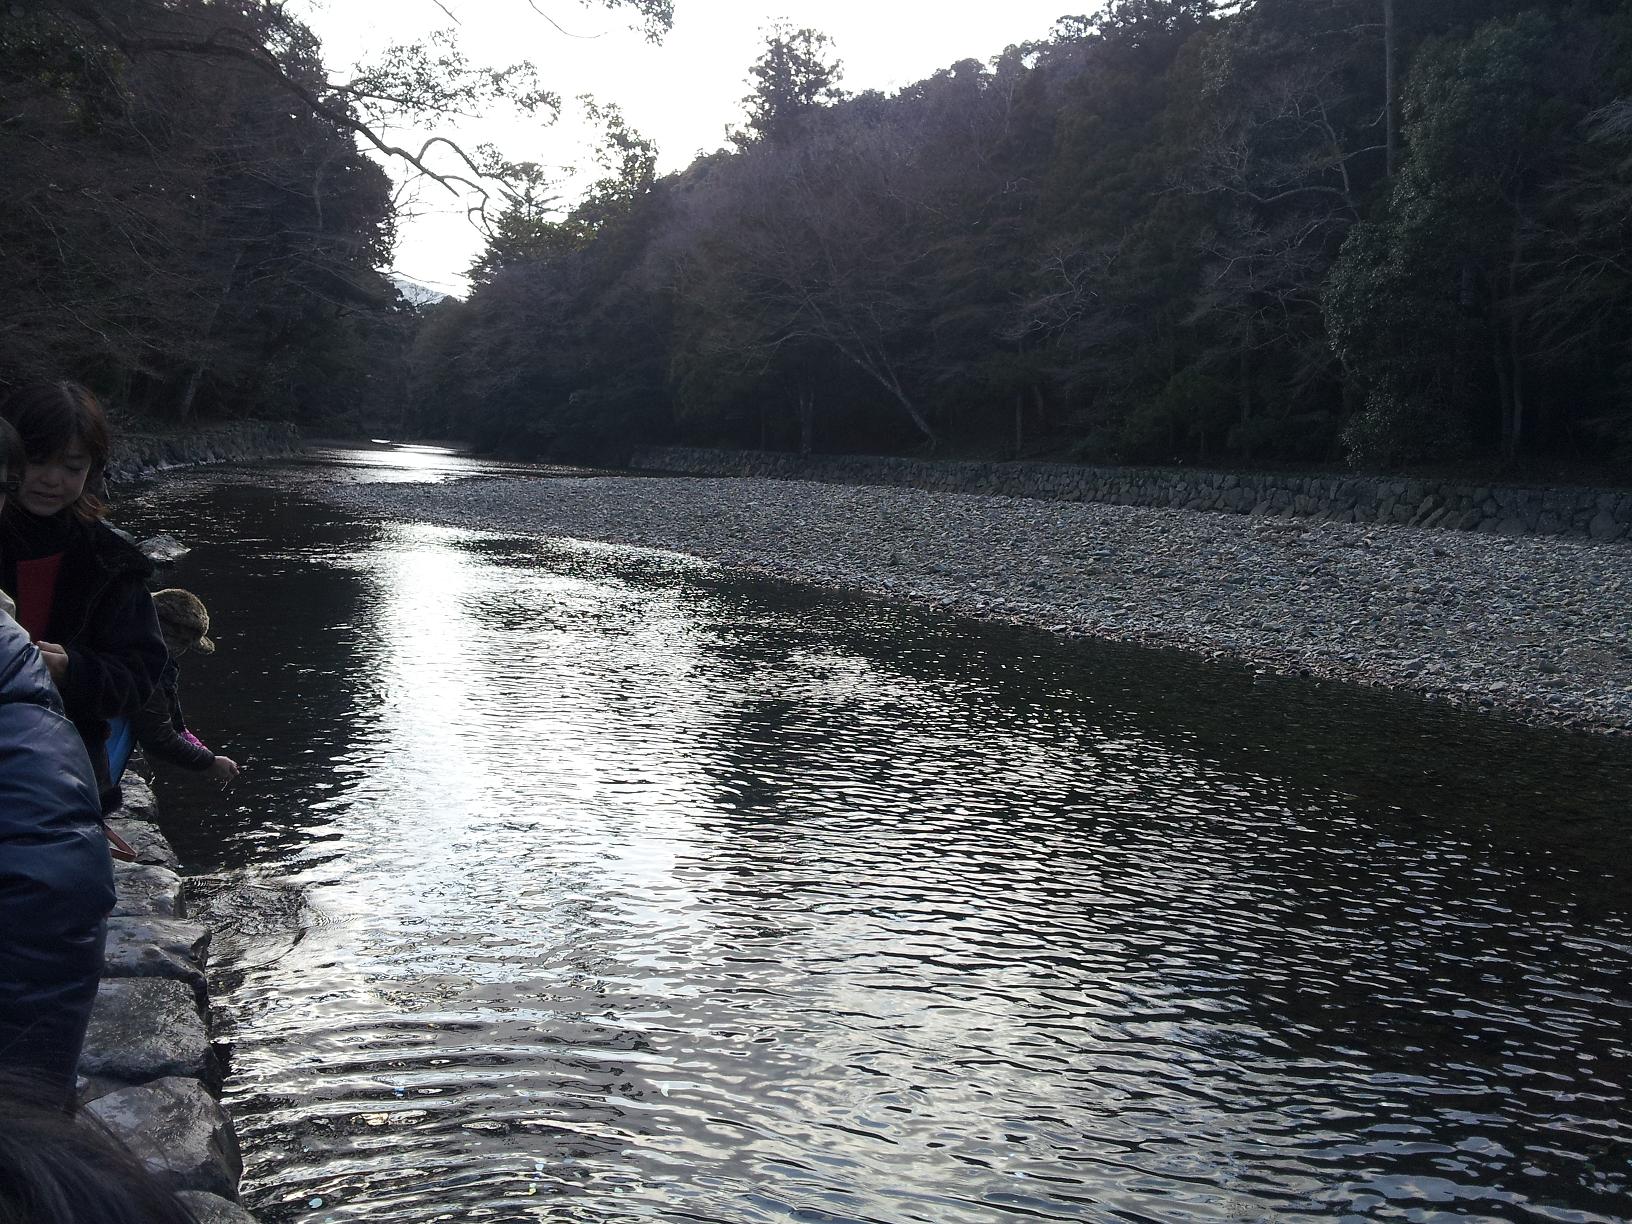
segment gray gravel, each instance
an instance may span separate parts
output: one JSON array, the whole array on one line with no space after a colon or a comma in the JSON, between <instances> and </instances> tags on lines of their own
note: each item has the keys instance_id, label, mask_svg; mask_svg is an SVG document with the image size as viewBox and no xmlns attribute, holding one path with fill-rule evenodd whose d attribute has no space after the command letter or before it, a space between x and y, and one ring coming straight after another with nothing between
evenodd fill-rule
<instances>
[{"instance_id":1,"label":"gray gravel","mask_svg":"<svg viewBox=\"0 0 1632 1224\"><path fill-rule=\"evenodd\" d=\"M1447 701L1506 711L1536 723L1621 735L1632 733L1632 546L1038 500L737 478L605 477L344 486L331 491L339 501L384 515L538 536L560 536L672 550L780 577L919 602L960 613L1246 661L1261 668L1413 690Z\"/></svg>"}]
</instances>

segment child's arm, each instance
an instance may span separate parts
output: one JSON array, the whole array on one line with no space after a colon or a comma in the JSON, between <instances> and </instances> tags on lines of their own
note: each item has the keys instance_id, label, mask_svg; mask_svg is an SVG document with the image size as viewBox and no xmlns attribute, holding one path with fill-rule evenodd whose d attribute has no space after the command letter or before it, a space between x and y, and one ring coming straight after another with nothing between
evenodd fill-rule
<instances>
[{"instance_id":1,"label":"child's arm","mask_svg":"<svg viewBox=\"0 0 1632 1224\"><path fill-rule=\"evenodd\" d=\"M183 729L178 729L179 719L174 717L173 684L161 682L142 709L131 717L132 729L137 741L149 757L190 770L202 772L211 768L216 758L211 750L186 736Z\"/></svg>"},{"instance_id":2,"label":"child's arm","mask_svg":"<svg viewBox=\"0 0 1632 1224\"><path fill-rule=\"evenodd\" d=\"M120 716L133 717L145 704L157 683L168 656L160 631L152 600L140 580L131 579L108 594L108 604L99 611L92 627L81 641L66 649L67 665L57 682L70 717L107 719Z\"/></svg>"}]
</instances>

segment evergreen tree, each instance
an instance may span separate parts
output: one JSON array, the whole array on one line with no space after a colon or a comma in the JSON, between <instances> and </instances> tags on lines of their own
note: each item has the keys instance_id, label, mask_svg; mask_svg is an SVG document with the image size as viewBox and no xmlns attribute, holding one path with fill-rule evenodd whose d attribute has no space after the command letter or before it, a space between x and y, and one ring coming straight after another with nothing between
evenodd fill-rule
<instances>
[{"instance_id":1,"label":"evergreen tree","mask_svg":"<svg viewBox=\"0 0 1632 1224\"><path fill-rule=\"evenodd\" d=\"M746 127L730 132L731 141L742 149L761 139L784 145L793 142L803 133L806 118L812 109L839 101L845 94L837 83L842 75L842 63L831 57L832 40L826 35L809 28L793 28L788 22L778 21L769 29L763 55L749 68L751 91L742 101L747 114Z\"/></svg>"}]
</instances>

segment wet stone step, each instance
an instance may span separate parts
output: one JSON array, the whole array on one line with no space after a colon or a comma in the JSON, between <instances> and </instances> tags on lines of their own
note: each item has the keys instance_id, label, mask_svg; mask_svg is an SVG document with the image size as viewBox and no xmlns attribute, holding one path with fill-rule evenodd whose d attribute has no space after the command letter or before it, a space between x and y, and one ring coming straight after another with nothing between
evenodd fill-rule
<instances>
[{"instance_id":1,"label":"wet stone step","mask_svg":"<svg viewBox=\"0 0 1632 1224\"><path fill-rule=\"evenodd\" d=\"M87 1033L85 1049L80 1062L80 1073L132 1085L164 1077L187 1077L219 1088L221 1070L191 987L177 981L154 978L110 978L101 983Z\"/></svg>"},{"instance_id":2,"label":"wet stone step","mask_svg":"<svg viewBox=\"0 0 1632 1224\"><path fill-rule=\"evenodd\" d=\"M117 898L111 917L148 917L178 919L186 916L180 875L170 868L145 863L115 863Z\"/></svg>"},{"instance_id":3,"label":"wet stone step","mask_svg":"<svg viewBox=\"0 0 1632 1224\"><path fill-rule=\"evenodd\" d=\"M104 978L163 978L185 983L192 989L201 1010L208 1008L207 983L203 972L210 933L206 927L181 920L146 917L115 917L109 919L104 964Z\"/></svg>"},{"instance_id":4,"label":"wet stone step","mask_svg":"<svg viewBox=\"0 0 1632 1224\"><path fill-rule=\"evenodd\" d=\"M256 1224L256 1218L238 1204L213 1194L197 1191L182 1191L177 1195L192 1211L199 1224Z\"/></svg>"},{"instance_id":5,"label":"wet stone step","mask_svg":"<svg viewBox=\"0 0 1632 1224\"><path fill-rule=\"evenodd\" d=\"M197 1080L181 1077L165 1077L146 1084L117 1090L92 1101L83 1108L117 1135L148 1169L173 1190L199 1190L228 1199L235 1198L242 1166L231 1122L207 1088Z\"/></svg>"},{"instance_id":6,"label":"wet stone step","mask_svg":"<svg viewBox=\"0 0 1632 1224\"><path fill-rule=\"evenodd\" d=\"M179 865L176 856L156 826L151 821L127 818L117 814L107 822L110 829L124 839L136 853L138 864L163 866L174 869Z\"/></svg>"}]
</instances>

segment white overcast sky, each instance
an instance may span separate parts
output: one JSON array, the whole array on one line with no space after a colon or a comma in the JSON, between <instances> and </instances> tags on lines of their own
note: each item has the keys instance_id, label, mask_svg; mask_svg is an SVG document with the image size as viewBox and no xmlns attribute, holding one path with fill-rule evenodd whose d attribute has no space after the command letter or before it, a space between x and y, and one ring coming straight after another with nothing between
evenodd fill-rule
<instances>
[{"instance_id":1,"label":"white overcast sky","mask_svg":"<svg viewBox=\"0 0 1632 1224\"><path fill-rule=\"evenodd\" d=\"M628 14L564 0L533 0L563 28L556 29L525 0L295 0L290 7L319 34L331 72L341 75L387 46L451 27L471 61L496 66L527 58L537 64L546 85L568 102L568 113L555 129L496 115L478 123L461 123L456 134L464 142L492 141L510 158L553 166L587 162L585 131L570 116L579 94L619 104L633 127L658 143L661 171L681 169L698 154L722 146L727 126L739 122L749 66L763 46L763 30L778 18L828 34L844 67L843 84L848 90L878 89L889 92L964 58L989 59L1011 44L1044 36L1061 14L1094 11L1100 0L771 0L675 0L674 28L661 44L651 45L629 26ZM462 273L480 251L481 239L463 215L463 206L439 189L418 191L417 215L402 225L395 259L398 272L444 290L462 291Z\"/></svg>"}]
</instances>

